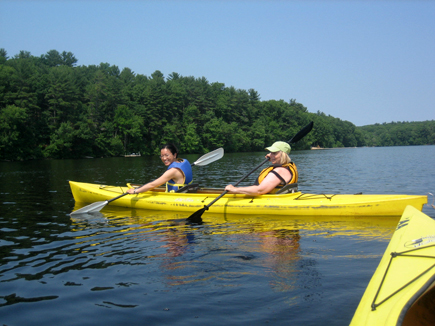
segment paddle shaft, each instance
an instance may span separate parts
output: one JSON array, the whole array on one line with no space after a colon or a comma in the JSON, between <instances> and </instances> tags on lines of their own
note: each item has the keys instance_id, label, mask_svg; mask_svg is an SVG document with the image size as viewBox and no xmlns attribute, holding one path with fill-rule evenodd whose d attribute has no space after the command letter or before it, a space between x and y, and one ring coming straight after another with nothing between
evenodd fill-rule
<instances>
[{"instance_id":1,"label":"paddle shaft","mask_svg":"<svg viewBox=\"0 0 435 326\"><path fill-rule=\"evenodd\" d=\"M107 204L124 196L128 194L127 192L124 193L116 197L106 201L106 205Z\"/></svg>"},{"instance_id":2,"label":"paddle shaft","mask_svg":"<svg viewBox=\"0 0 435 326\"><path fill-rule=\"evenodd\" d=\"M238 185L256 170L263 165L269 160L267 159L266 159L254 168L247 174L234 184L234 186L236 186ZM225 190L222 194L217 197L211 202L207 205L204 207L207 209L211 206L218 200L226 194L228 193L228 190Z\"/></svg>"}]
</instances>

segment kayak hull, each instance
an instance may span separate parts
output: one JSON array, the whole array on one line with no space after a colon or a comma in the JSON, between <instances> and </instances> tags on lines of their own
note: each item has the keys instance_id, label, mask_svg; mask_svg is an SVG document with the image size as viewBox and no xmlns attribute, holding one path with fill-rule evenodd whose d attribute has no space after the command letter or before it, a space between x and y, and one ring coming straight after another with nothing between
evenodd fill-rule
<instances>
[{"instance_id":1,"label":"kayak hull","mask_svg":"<svg viewBox=\"0 0 435 326\"><path fill-rule=\"evenodd\" d=\"M435 221L423 213L408 205L405 210L376 271L373 275L351 322L350 326L369 325L435 325Z\"/></svg>"},{"instance_id":2,"label":"kayak hull","mask_svg":"<svg viewBox=\"0 0 435 326\"><path fill-rule=\"evenodd\" d=\"M304 194L300 192L287 194L269 194L258 196L252 196L236 194L227 194L221 198L209 208L209 212L218 213L241 214L262 214L304 216L400 216L406 206L410 205L421 211L428 197L417 195L344 195ZM206 189L199 189L197 193L167 193L160 189L133 195L126 195L109 203L111 205L123 207L156 210L187 212L193 213L202 208L222 193L223 189ZM70 181L71 191L76 202L85 203L91 203L99 201L106 201L125 193L128 187L102 185Z\"/></svg>"}]
</instances>

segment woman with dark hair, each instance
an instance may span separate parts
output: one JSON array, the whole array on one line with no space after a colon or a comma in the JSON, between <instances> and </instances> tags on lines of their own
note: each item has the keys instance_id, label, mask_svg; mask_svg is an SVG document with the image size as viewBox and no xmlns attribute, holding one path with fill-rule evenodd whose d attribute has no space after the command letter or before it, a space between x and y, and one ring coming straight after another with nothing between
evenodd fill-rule
<instances>
[{"instance_id":1,"label":"woman with dark hair","mask_svg":"<svg viewBox=\"0 0 435 326\"><path fill-rule=\"evenodd\" d=\"M130 194L135 194L151 190L166 183L166 192L175 192L180 188L193 182L193 178L191 165L187 159L178 159L178 150L174 144L166 144L161 148L160 157L164 165L168 167L165 173L155 180L148 183L138 188L131 188L126 191Z\"/></svg>"}]
</instances>

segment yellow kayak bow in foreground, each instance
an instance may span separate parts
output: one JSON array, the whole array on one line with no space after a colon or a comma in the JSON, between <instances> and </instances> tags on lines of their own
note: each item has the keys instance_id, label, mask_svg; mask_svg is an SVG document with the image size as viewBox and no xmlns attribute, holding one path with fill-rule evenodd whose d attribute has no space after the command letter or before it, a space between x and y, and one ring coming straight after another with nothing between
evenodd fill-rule
<instances>
[{"instance_id":1,"label":"yellow kayak bow in foreground","mask_svg":"<svg viewBox=\"0 0 435 326\"><path fill-rule=\"evenodd\" d=\"M405 210L375 273L371 279L352 320L351 326L366 325L374 326L399 325L413 326L426 325L435 325L435 221L423 213L408 205Z\"/></svg>"}]
</instances>

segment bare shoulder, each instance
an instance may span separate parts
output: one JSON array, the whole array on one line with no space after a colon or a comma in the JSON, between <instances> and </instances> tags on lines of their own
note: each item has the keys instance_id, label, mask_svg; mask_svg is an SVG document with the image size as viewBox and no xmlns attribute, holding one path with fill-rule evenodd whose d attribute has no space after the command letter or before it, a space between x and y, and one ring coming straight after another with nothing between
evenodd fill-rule
<instances>
[{"instance_id":1,"label":"bare shoulder","mask_svg":"<svg viewBox=\"0 0 435 326\"><path fill-rule=\"evenodd\" d=\"M284 177L286 176L290 176L291 172L286 168L284 167L277 167L273 170L282 176Z\"/></svg>"},{"instance_id":2,"label":"bare shoulder","mask_svg":"<svg viewBox=\"0 0 435 326\"><path fill-rule=\"evenodd\" d=\"M289 174L289 172L288 168L280 166L279 167L275 167L274 170L280 173L283 172L288 172Z\"/></svg>"}]
</instances>

